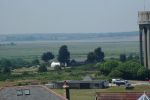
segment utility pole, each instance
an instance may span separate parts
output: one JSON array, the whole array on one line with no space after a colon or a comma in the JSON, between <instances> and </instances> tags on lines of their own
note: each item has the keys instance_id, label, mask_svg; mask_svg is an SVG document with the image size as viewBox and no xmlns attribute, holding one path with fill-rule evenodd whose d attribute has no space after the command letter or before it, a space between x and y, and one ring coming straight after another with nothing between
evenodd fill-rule
<instances>
[{"instance_id":1,"label":"utility pole","mask_svg":"<svg viewBox=\"0 0 150 100\"><path fill-rule=\"evenodd\" d=\"M69 86L67 82L68 81L64 81L64 83L63 87L65 90L65 96L67 100L70 100L70 95Z\"/></svg>"}]
</instances>

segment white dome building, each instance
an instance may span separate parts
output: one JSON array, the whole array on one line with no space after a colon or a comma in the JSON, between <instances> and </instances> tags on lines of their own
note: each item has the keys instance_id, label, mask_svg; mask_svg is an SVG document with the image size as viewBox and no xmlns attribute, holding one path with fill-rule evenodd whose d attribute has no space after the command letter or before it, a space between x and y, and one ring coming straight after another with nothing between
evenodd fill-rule
<instances>
[{"instance_id":1,"label":"white dome building","mask_svg":"<svg viewBox=\"0 0 150 100\"><path fill-rule=\"evenodd\" d=\"M56 66L60 66L61 65L60 62L52 62L51 64L51 68L55 68Z\"/></svg>"}]
</instances>

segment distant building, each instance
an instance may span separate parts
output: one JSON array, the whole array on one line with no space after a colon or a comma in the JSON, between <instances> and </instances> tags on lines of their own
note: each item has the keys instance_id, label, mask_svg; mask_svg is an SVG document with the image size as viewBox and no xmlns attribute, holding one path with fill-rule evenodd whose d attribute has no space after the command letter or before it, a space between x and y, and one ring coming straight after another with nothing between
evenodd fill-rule
<instances>
[{"instance_id":1,"label":"distant building","mask_svg":"<svg viewBox=\"0 0 150 100\"><path fill-rule=\"evenodd\" d=\"M54 67L59 66L61 65L60 62L52 62L51 65L52 68L56 68Z\"/></svg>"},{"instance_id":2,"label":"distant building","mask_svg":"<svg viewBox=\"0 0 150 100\"><path fill-rule=\"evenodd\" d=\"M68 84L71 89L95 89L104 88L108 87L108 82L106 81L79 81L71 80L73 81L69 80L71 81L67 81ZM56 81L55 85L57 88L61 88L63 84L63 82L61 81L57 82Z\"/></svg>"},{"instance_id":3,"label":"distant building","mask_svg":"<svg viewBox=\"0 0 150 100\"><path fill-rule=\"evenodd\" d=\"M109 86L109 82L108 81L98 80L87 81L85 80L67 80L67 82L69 86L70 89L96 89L107 88ZM64 81L56 81L58 82L54 82L50 84L46 84L50 87L48 88L62 88L62 87L64 83Z\"/></svg>"},{"instance_id":4,"label":"distant building","mask_svg":"<svg viewBox=\"0 0 150 100\"><path fill-rule=\"evenodd\" d=\"M20 86L18 87L8 87L1 89L0 90L0 100L68 100L64 98L66 97L63 97L55 93L46 87L44 86Z\"/></svg>"}]
</instances>

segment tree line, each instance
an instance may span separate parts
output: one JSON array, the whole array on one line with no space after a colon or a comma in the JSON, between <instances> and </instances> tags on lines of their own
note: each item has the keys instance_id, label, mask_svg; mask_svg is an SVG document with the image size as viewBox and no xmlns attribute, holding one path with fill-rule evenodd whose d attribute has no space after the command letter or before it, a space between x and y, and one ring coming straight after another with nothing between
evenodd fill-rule
<instances>
[{"instance_id":1,"label":"tree line","mask_svg":"<svg viewBox=\"0 0 150 100\"><path fill-rule=\"evenodd\" d=\"M98 69L99 69L100 73L101 74L105 76L107 76L113 78L120 78L134 80L146 80L150 79L150 70L146 68L143 66L142 66L137 62L133 60L130 60L123 62L116 60L110 60L106 61L102 63L97 65Z\"/></svg>"},{"instance_id":2,"label":"tree line","mask_svg":"<svg viewBox=\"0 0 150 100\"><path fill-rule=\"evenodd\" d=\"M59 48L57 60L61 63L61 66L69 66L67 65L71 66L73 65L72 62L74 63L78 63L74 60L70 60L70 53L67 46L65 45L64 45ZM104 60L104 53L99 46L98 48L97 48L92 52L90 52L88 53L86 61L84 61L84 64L89 63L103 62ZM54 55L52 52L47 52L43 53L43 54L41 58L45 63L47 63L56 57ZM46 69L46 66L42 65L39 69L40 72L44 71L48 71Z\"/></svg>"}]
</instances>

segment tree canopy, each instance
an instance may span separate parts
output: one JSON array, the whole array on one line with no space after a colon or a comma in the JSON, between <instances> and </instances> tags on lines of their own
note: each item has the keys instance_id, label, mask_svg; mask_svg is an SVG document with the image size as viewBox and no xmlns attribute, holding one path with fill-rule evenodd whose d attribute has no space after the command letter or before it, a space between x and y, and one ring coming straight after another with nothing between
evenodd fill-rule
<instances>
[{"instance_id":1,"label":"tree canopy","mask_svg":"<svg viewBox=\"0 0 150 100\"><path fill-rule=\"evenodd\" d=\"M10 60L4 58L0 60L0 66L3 67L12 67L12 64Z\"/></svg>"},{"instance_id":2,"label":"tree canopy","mask_svg":"<svg viewBox=\"0 0 150 100\"><path fill-rule=\"evenodd\" d=\"M69 64L70 58L70 51L69 53L68 49L66 45L64 45L60 47L58 54L58 58L57 58L59 62L65 65L65 64Z\"/></svg>"},{"instance_id":3,"label":"tree canopy","mask_svg":"<svg viewBox=\"0 0 150 100\"><path fill-rule=\"evenodd\" d=\"M46 52L45 54L44 52L41 58L44 62L47 62L55 57L54 56L51 52Z\"/></svg>"},{"instance_id":4,"label":"tree canopy","mask_svg":"<svg viewBox=\"0 0 150 100\"><path fill-rule=\"evenodd\" d=\"M123 73L122 78L127 79L137 79L137 74L138 70L142 67L141 66L139 63L131 61L127 61L127 62L120 64L117 69L118 70Z\"/></svg>"},{"instance_id":5,"label":"tree canopy","mask_svg":"<svg viewBox=\"0 0 150 100\"><path fill-rule=\"evenodd\" d=\"M38 72L47 72L48 71L46 66L47 65L43 64L39 67Z\"/></svg>"},{"instance_id":6,"label":"tree canopy","mask_svg":"<svg viewBox=\"0 0 150 100\"><path fill-rule=\"evenodd\" d=\"M98 49L97 47L94 51L95 55L95 59L97 62L101 62L104 61L104 51L103 53L100 47Z\"/></svg>"},{"instance_id":7,"label":"tree canopy","mask_svg":"<svg viewBox=\"0 0 150 100\"><path fill-rule=\"evenodd\" d=\"M108 75L112 70L114 70L117 66L118 68L119 62L114 60L111 60L107 61L102 64L101 63L100 70L104 75Z\"/></svg>"},{"instance_id":8,"label":"tree canopy","mask_svg":"<svg viewBox=\"0 0 150 100\"><path fill-rule=\"evenodd\" d=\"M3 72L5 74L10 74L11 73L11 69L8 67L4 67Z\"/></svg>"},{"instance_id":9,"label":"tree canopy","mask_svg":"<svg viewBox=\"0 0 150 100\"><path fill-rule=\"evenodd\" d=\"M146 68L142 66L143 67L139 68L138 72L137 70L137 75L138 79L142 80L146 80L150 78L150 70L149 70Z\"/></svg>"},{"instance_id":10,"label":"tree canopy","mask_svg":"<svg viewBox=\"0 0 150 100\"><path fill-rule=\"evenodd\" d=\"M95 61L95 56L94 52L90 52L89 54L88 52L87 58L87 62L92 63Z\"/></svg>"},{"instance_id":11,"label":"tree canopy","mask_svg":"<svg viewBox=\"0 0 150 100\"><path fill-rule=\"evenodd\" d=\"M88 63L99 62L103 62L104 60L104 53L101 49L100 47L97 48L93 51L95 52L89 52L87 56L87 61Z\"/></svg>"},{"instance_id":12,"label":"tree canopy","mask_svg":"<svg viewBox=\"0 0 150 100\"><path fill-rule=\"evenodd\" d=\"M120 60L121 62L125 62L126 60L126 54L120 54Z\"/></svg>"}]
</instances>

